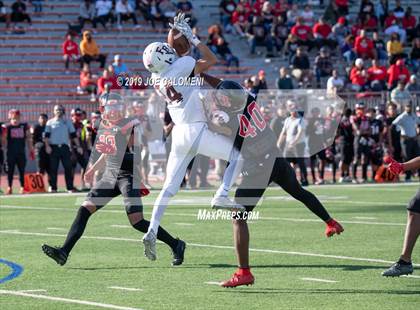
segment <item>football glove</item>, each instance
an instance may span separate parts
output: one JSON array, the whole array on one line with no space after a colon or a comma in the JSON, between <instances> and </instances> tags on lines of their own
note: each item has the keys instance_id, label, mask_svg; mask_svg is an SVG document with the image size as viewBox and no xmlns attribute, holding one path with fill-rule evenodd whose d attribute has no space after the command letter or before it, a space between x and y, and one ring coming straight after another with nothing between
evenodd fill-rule
<instances>
[{"instance_id":1,"label":"football glove","mask_svg":"<svg viewBox=\"0 0 420 310\"><path fill-rule=\"evenodd\" d=\"M187 40L195 46L202 42L193 34L193 33L191 28L189 24L188 25L189 18L185 18L185 14L181 13L174 18L174 24L170 24L170 27L176 29L182 33L187 39Z\"/></svg>"},{"instance_id":2,"label":"football glove","mask_svg":"<svg viewBox=\"0 0 420 310\"><path fill-rule=\"evenodd\" d=\"M384 161L385 164L388 164L388 168L387 169L392 173L396 175L398 175L405 171L404 170L403 165L391 157L387 157Z\"/></svg>"}]
</instances>

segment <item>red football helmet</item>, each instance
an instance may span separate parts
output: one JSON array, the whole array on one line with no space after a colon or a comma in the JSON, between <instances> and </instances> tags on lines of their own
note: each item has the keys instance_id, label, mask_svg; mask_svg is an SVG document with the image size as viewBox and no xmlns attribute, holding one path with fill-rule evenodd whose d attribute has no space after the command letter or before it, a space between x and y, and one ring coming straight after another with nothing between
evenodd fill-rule
<instances>
[{"instance_id":1,"label":"red football helmet","mask_svg":"<svg viewBox=\"0 0 420 310\"><path fill-rule=\"evenodd\" d=\"M126 107L123 98L120 94L114 93L105 93L100 96L99 100L100 104L99 110L101 113L103 119L112 123L115 123L124 118L126 114Z\"/></svg>"}]
</instances>

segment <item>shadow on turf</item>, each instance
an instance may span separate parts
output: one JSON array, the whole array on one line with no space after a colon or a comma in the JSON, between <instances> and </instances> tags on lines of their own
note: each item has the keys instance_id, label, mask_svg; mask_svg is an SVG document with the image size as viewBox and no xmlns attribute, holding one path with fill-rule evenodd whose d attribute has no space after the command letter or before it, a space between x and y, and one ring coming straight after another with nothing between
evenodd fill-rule
<instances>
[{"instance_id":1,"label":"shadow on turf","mask_svg":"<svg viewBox=\"0 0 420 310\"><path fill-rule=\"evenodd\" d=\"M420 294L420 291L396 290L380 290L358 289L301 289L286 289L264 288L245 288L239 289L234 289L214 290L215 293L231 293L258 294L380 294L403 295L416 295Z\"/></svg>"},{"instance_id":2,"label":"shadow on turf","mask_svg":"<svg viewBox=\"0 0 420 310\"><path fill-rule=\"evenodd\" d=\"M347 271L356 271L368 269L383 269L387 267L387 266L360 265L346 265L340 264L342 265L332 264L331 265L325 264L300 265L275 264L273 265L253 265L252 268L326 268L341 269ZM237 268L237 265L225 264L209 264L205 266L207 266L210 268Z\"/></svg>"}]
</instances>

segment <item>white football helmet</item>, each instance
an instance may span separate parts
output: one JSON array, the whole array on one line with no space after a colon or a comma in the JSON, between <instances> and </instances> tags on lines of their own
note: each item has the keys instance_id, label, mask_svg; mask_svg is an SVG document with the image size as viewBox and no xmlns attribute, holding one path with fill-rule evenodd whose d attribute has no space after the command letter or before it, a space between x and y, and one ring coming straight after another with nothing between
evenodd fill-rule
<instances>
[{"instance_id":1,"label":"white football helmet","mask_svg":"<svg viewBox=\"0 0 420 310\"><path fill-rule=\"evenodd\" d=\"M161 42L155 42L148 45L144 51L143 56L143 62L146 69L152 73L156 73L158 74L164 72L177 58L176 52L169 44Z\"/></svg>"}]
</instances>

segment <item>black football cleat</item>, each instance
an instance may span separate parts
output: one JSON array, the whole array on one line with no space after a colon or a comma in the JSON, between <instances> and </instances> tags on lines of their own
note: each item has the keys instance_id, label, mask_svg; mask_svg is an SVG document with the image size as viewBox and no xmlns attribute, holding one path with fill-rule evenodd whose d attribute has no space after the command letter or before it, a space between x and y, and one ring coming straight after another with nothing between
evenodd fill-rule
<instances>
[{"instance_id":1,"label":"black football cleat","mask_svg":"<svg viewBox=\"0 0 420 310\"><path fill-rule=\"evenodd\" d=\"M178 244L175 250L172 250L173 256L172 266L177 266L182 264L184 260L184 254L186 247L186 243L183 241L179 239L178 240Z\"/></svg>"},{"instance_id":2,"label":"black football cleat","mask_svg":"<svg viewBox=\"0 0 420 310\"><path fill-rule=\"evenodd\" d=\"M56 261L56 263L62 266L66 263L68 256L68 254L64 252L61 248L57 247L52 247L46 244L42 245L42 250L45 254L51 258Z\"/></svg>"}]
</instances>

